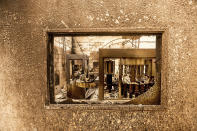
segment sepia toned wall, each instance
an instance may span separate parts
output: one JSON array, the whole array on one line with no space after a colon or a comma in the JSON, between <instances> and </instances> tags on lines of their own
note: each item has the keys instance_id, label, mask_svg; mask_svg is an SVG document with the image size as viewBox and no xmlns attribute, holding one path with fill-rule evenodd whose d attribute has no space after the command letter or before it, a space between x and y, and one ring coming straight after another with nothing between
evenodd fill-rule
<instances>
[{"instance_id":1,"label":"sepia toned wall","mask_svg":"<svg viewBox=\"0 0 197 131\"><path fill-rule=\"evenodd\" d=\"M138 130L186 130L197 130L197 40L197 0L120 0L62 0L0 0L0 131L19 131L24 130L28 131L73 130ZM87 110L78 108L58 109L47 109L44 107L46 90L46 44L44 40L44 34L43 30L50 29L68 29L70 28L123 28L144 29L146 30L165 28L167 36L163 43L163 47L166 53L162 55L165 66L162 70L163 75L162 79L165 83L162 84L167 86L161 90L165 90L162 95L165 99L167 109L161 110L143 110L139 111L119 110Z\"/></svg>"}]
</instances>

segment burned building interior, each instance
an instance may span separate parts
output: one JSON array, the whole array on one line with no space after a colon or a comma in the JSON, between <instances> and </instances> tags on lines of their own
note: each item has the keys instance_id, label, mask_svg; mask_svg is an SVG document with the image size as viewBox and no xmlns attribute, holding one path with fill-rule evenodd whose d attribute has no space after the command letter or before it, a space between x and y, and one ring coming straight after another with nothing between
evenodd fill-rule
<instances>
[{"instance_id":1,"label":"burned building interior","mask_svg":"<svg viewBox=\"0 0 197 131\"><path fill-rule=\"evenodd\" d=\"M0 0L0 131L197 131L197 0Z\"/></svg>"},{"instance_id":2,"label":"burned building interior","mask_svg":"<svg viewBox=\"0 0 197 131\"><path fill-rule=\"evenodd\" d=\"M47 43L50 48L48 48L48 83L50 94L50 103L69 104L141 104L148 105L152 104L156 105L160 104L160 67L161 53L160 55L161 47L161 34L131 34L127 35L74 35L52 36L52 42Z\"/></svg>"}]
</instances>

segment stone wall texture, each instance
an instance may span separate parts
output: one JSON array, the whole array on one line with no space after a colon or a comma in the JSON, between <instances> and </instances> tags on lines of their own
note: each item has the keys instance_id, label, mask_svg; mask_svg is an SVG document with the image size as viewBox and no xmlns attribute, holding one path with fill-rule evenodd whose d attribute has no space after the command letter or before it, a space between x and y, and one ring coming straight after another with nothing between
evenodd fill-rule
<instances>
[{"instance_id":1,"label":"stone wall texture","mask_svg":"<svg viewBox=\"0 0 197 131\"><path fill-rule=\"evenodd\" d=\"M72 131L85 130L83 131L94 130L132 130L136 131L157 130L170 130L197 131L197 35L197 0L0 0L0 131L52 131L59 130ZM132 28L136 29L167 28L167 42L162 43L167 53L162 55L166 68L162 71L166 74L164 79L166 84L165 93L167 108L164 110L148 110L140 111L118 110L89 110L77 108L59 109L46 109L44 106L47 86L46 81L46 45L44 38L43 30L50 29L68 29L71 28Z\"/></svg>"}]
</instances>

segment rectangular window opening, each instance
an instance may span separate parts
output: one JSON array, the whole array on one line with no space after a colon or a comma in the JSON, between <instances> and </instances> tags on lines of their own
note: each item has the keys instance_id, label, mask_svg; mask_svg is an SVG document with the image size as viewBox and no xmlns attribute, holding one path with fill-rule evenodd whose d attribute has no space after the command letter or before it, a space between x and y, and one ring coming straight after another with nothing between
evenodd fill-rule
<instances>
[{"instance_id":1,"label":"rectangular window opening","mask_svg":"<svg viewBox=\"0 0 197 131\"><path fill-rule=\"evenodd\" d=\"M49 104L102 104L125 105L136 105L140 104L145 105L160 105L161 77L161 53L162 35L161 33L153 34L116 34L118 35L104 33L104 35L95 33L96 34L90 34L86 33L82 34L63 34L59 35L50 33L48 34L47 53L47 77L49 100Z\"/></svg>"}]
</instances>

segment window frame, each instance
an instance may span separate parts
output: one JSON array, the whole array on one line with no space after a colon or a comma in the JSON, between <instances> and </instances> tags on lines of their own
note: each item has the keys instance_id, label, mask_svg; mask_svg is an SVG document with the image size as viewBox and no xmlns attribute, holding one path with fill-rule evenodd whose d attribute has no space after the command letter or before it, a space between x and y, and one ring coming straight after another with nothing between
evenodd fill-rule
<instances>
[{"instance_id":1,"label":"window frame","mask_svg":"<svg viewBox=\"0 0 197 131\"><path fill-rule=\"evenodd\" d=\"M46 71L47 69L46 77L47 77L46 81L47 85L45 99L45 104L44 104L46 109L68 109L72 108L76 109L97 110L139 110L137 111L144 110L163 110L167 108L167 92L166 94L167 88L167 83L166 85L167 80L166 76L167 76L168 73L163 73L163 69L167 67L161 67L161 83L165 83L166 84L161 84L161 92L160 97L161 95L161 101L160 105L105 105L97 104L93 105L85 104L54 104L50 94L54 95L49 87L49 81L48 83L49 73L48 68L50 59L51 59L49 55L48 56L49 51L47 51L51 48L50 43L53 44L54 37L59 36L74 35L72 36L83 35L133 35L137 35L141 34L146 35L156 35L160 34L162 36L161 45L162 50L161 55L162 57L164 53L167 53L167 50L163 50L164 42L165 41L167 46L168 40L168 29L164 28L116 28L118 29L110 28L71 28L69 29L47 29L43 31L44 35L44 40L46 44ZM167 59L161 59L161 64L165 60L164 64L165 63L167 62ZM166 77L163 79L162 78Z\"/></svg>"},{"instance_id":2,"label":"window frame","mask_svg":"<svg viewBox=\"0 0 197 131\"><path fill-rule=\"evenodd\" d=\"M155 49L99 49L99 63L100 61L99 66L99 84L100 82L99 89L99 100L104 100L104 59L107 58L140 58L138 57L143 58L156 58L156 53Z\"/></svg>"}]
</instances>

